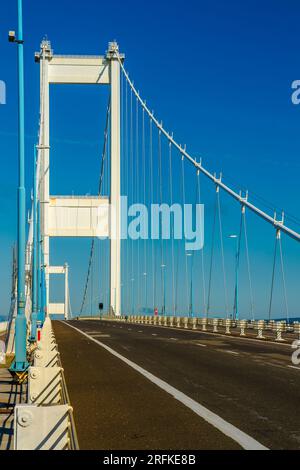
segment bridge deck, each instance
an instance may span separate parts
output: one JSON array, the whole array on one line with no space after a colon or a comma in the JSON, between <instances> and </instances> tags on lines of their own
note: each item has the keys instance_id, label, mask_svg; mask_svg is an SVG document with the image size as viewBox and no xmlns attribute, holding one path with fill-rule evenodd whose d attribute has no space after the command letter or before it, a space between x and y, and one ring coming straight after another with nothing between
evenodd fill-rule
<instances>
[{"instance_id":1,"label":"bridge deck","mask_svg":"<svg viewBox=\"0 0 300 470\"><path fill-rule=\"evenodd\" d=\"M200 418L190 410L109 353L91 341L62 323L54 322L54 328L60 351L70 398L74 410L80 449L89 450L158 449L238 449L240 446ZM88 332L95 332L98 339L100 334L96 325L85 323ZM101 329L105 328L102 323Z\"/></svg>"},{"instance_id":2,"label":"bridge deck","mask_svg":"<svg viewBox=\"0 0 300 470\"><path fill-rule=\"evenodd\" d=\"M299 407L300 367L294 366L291 360L292 351L291 346L184 330L113 322L89 321L75 322L71 324L174 387L267 447L275 449L300 449L300 414ZM56 323L55 328L71 398L77 418L79 438L83 447L116 449L133 448L141 449L182 448L235 448L235 444L144 378L101 347L63 323Z\"/></svg>"}]
</instances>

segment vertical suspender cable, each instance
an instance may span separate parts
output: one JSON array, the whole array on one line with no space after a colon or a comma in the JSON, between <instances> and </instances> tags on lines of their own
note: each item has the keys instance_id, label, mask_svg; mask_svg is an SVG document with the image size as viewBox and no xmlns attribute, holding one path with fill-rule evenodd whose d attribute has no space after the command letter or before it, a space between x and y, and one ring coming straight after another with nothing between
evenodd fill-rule
<instances>
[{"instance_id":1,"label":"vertical suspender cable","mask_svg":"<svg viewBox=\"0 0 300 470\"><path fill-rule=\"evenodd\" d=\"M149 128L150 148L149 146L150 154L150 193L151 205L154 204L154 197L153 176L153 122L151 118L149 122L150 126ZM152 235L151 237L151 249L152 271L152 303L153 311L154 313L155 305L155 258L154 241Z\"/></svg>"},{"instance_id":2,"label":"vertical suspender cable","mask_svg":"<svg viewBox=\"0 0 300 470\"><path fill-rule=\"evenodd\" d=\"M134 201L134 156L133 127L133 92L131 88L130 116L130 137L131 171L131 205ZM131 238L131 309L133 316L135 312L134 309L134 258L133 241Z\"/></svg>"},{"instance_id":3,"label":"vertical suspender cable","mask_svg":"<svg viewBox=\"0 0 300 470\"><path fill-rule=\"evenodd\" d=\"M250 301L250 311L252 320L254 321L255 317L254 310L254 302L253 291L251 273L250 260L249 251L248 236L247 231L246 210L245 206L243 204L242 209L244 232L245 242L246 254L247 268L249 285Z\"/></svg>"},{"instance_id":4,"label":"vertical suspender cable","mask_svg":"<svg viewBox=\"0 0 300 470\"><path fill-rule=\"evenodd\" d=\"M176 312L175 293L175 268L174 263L175 265L174 256L174 235L175 237L174 229L174 225L175 221L173 219L171 237L172 265L172 295L173 313L174 317ZM169 164L170 186L170 199L171 209L173 205L173 178L172 157L172 145L170 141L169 144Z\"/></svg>"},{"instance_id":5,"label":"vertical suspender cable","mask_svg":"<svg viewBox=\"0 0 300 470\"><path fill-rule=\"evenodd\" d=\"M143 199L144 207L146 207L146 144L145 121L145 111L143 107L142 122L142 147L143 169ZM143 274L144 280L144 308L147 309L148 307L148 297L147 284L148 280L147 263L147 253L146 248L147 248L145 239L143 239L144 259L144 270Z\"/></svg>"},{"instance_id":6,"label":"vertical suspender cable","mask_svg":"<svg viewBox=\"0 0 300 470\"><path fill-rule=\"evenodd\" d=\"M271 290L269 308L269 321L271 320L272 310L273 299L274 289L275 276L276 266L277 253L279 236L280 236L280 232L278 229L276 232L275 246L274 251L273 266L272 273Z\"/></svg>"},{"instance_id":7,"label":"vertical suspender cable","mask_svg":"<svg viewBox=\"0 0 300 470\"><path fill-rule=\"evenodd\" d=\"M286 283L285 274L283 257L282 242L281 232L279 232L279 246L280 256L281 266L281 270L283 285L284 293L284 297L286 312L286 317L288 323L289 321L289 310L287 292Z\"/></svg>"},{"instance_id":8,"label":"vertical suspender cable","mask_svg":"<svg viewBox=\"0 0 300 470\"><path fill-rule=\"evenodd\" d=\"M214 211L213 223L212 232L212 243L211 247L210 266L209 276L208 293L207 307L206 314L207 319L210 313L211 303L211 291L212 285L213 265L214 258L215 242L216 221L217 215L217 193L218 189L216 186L216 197Z\"/></svg>"},{"instance_id":9,"label":"vertical suspender cable","mask_svg":"<svg viewBox=\"0 0 300 470\"><path fill-rule=\"evenodd\" d=\"M189 296L188 275L188 264L187 255L185 247L184 246L184 250L185 270L186 292L187 298L187 311L189 311L189 305L190 301ZM183 207L185 207L186 201L185 179L185 162L184 155L182 155L182 166L181 164L182 172L182 189L183 203ZM186 221L184 219L184 235L185 233L185 225ZM184 242L185 240L185 235L184 237Z\"/></svg>"},{"instance_id":10,"label":"vertical suspender cable","mask_svg":"<svg viewBox=\"0 0 300 470\"><path fill-rule=\"evenodd\" d=\"M166 296L165 289L165 277L166 269L164 257L164 246L163 235L162 233L161 240L161 274L162 296L162 314L165 315L166 313L165 294ZM158 148L159 168L159 172L160 194L160 204L164 203L163 202L163 184L162 177L163 179L162 170L162 149L161 136L161 132L159 129L158 138Z\"/></svg>"},{"instance_id":11,"label":"vertical suspender cable","mask_svg":"<svg viewBox=\"0 0 300 470\"><path fill-rule=\"evenodd\" d=\"M220 195L219 186L217 189L217 205L218 209L219 227L220 236L221 254L222 261L223 281L224 287L225 307L226 316L228 319L229 312L228 307L228 303L227 284L226 279L225 260L224 251L223 234L222 221L221 210Z\"/></svg>"},{"instance_id":12,"label":"vertical suspender cable","mask_svg":"<svg viewBox=\"0 0 300 470\"><path fill-rule=\"evenodd\" d=\"M135 203L139 203L139 186L140 182L139 173L139 102L137 98L136 100L136 155L136 173L135 178L136 198ZM137 263L136 267L137 279L137 312L140 313L141 304L140 299L141 299L140 284L140 240L137 240Z\"/></svg>"},{"instance_id":13,"label":"vertical suspender cable","mask_svg":"<svg viewBox=\"0 0 300 470\"><path fill-rule=\"evenodd\" d=\"M206 292L205 275L204 256L204 246L201 251L201 262L202 282L203 302L203 313L205 314L207 310L206 307ZM198 198L198 204L200 205L202 200L201 195L201 189L200 176L200 172L198 169L197 174L197 178Z\"/></svg>"}]
</instances>

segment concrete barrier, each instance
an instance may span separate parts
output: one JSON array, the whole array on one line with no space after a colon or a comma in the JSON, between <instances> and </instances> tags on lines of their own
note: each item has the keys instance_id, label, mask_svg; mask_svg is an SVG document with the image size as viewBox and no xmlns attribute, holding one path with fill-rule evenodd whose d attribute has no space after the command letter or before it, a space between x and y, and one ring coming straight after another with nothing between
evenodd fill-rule
<instances>
[{"instance_id":1,"label":"concrete barrier","mask_svg":"<svg viewBox=\"0 0 300 470\"><path fill-rule=\"evenodd\" d=\"M246 337L246 332L247 324L248 324L247 320L240 320L239 322L240 332L240 336L242 337Z\"/></svg>"},{"instance_id":2,"label":"concrete barrier","mask_svg":"<svg viewBox=\"0 0 300 470\"><path fill-rule=\"evenodd\" d=\"M300 324L299 322L295 322L294 325L294 332L297 336L299 340L300 338Z\"/></svg>"},{"instance_id":3,"label":"concrete barrier","mask_svg":"<svg viewBox=\"0 0 300 470\"><path fill-rule=\"evenodd\" d=\"M278 342L284 342L286 341L282 338L282 334L285 330L285 322L277 322L276 325L276 337L275 341Z\"/></svg>"},{"instance_id":4,"label":"concrete barrier","mask_svg":"<svg viewBox=\"0 0 300 470\"><path fill-rule=\"evenodd\" d=\"M232 320L230 319L226 319L225 322L225 333L226 335L230 335L231 333Z\"/></svg>"},{"instance_id":5,"label":"concrete barrier","mask_svg":"<svg viewBox=\"0 0 300 470\"><path fill-rule=\"evenodd\" d=\"M203 318L201 321L202 327L202 331L206 332L207 330L208 320L207 318Z\"/></svg>"},{"instance_id":6,"label":"concrete barrier","mask_svg":"<svg viewBox=\"0 0 300 470\"><path fill-rule=\"evenodd\" d=\"M217 319L213 319L213 331L214 333L218 333L219 319L215 318Z\"/></svg>"},{"instance_id":7,"label":"concrete barrier","mask_svg":"<svg viewBox=\"0 0 300 470\"><path fill-rule=\"evenodd\" d=\"M258 333L257 338L260 339L265 339L265 337L263 335L263 330L264 330L266 325L265 322L266 321L260 320L257 323L257 327Z\"/></svg>"}]
</instances>

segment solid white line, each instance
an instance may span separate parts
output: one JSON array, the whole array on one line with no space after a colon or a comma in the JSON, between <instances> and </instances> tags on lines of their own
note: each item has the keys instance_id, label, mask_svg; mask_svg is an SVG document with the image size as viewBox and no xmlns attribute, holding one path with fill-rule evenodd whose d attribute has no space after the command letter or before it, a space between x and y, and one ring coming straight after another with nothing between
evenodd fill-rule
<instances>
[{"instance_id":1,"label":"solid white line","mask_svg":"<svg viewBox=\"0 0 300 470\"><path fill-rule=\"evenodd\" d=\"M227 436L239 444L244 450L268 450L266 447L242 431L226 421L197 402L175 388L120 354L111 348L91 337L79 329L65 322L64 323L68 326L95 343L107 351L138 372L150 381L169 394L210 424Z\"/></svg>"},{"instance_id":2,"label":"solid white line","mask_svg":"<svg viewBox=\"0 0 300 470\"><path fill-rule=\"evenodd\" d=\"M299 370L300 372L300 368L299 367L293 366L289 365L291 366L288 366L288 368L295 369L295 370Z\"/></svg>"},{"instance_id":3,"label":"solid white line","mask_svg":"<svg viewBox=\"0 0 300 470\"><path fill-rule=\"evenodd\" d=\"M238 353L233 351L225 350L227 351L223 351L229 354L238 356L240 354Z\"/></svg>"}]
</instances>

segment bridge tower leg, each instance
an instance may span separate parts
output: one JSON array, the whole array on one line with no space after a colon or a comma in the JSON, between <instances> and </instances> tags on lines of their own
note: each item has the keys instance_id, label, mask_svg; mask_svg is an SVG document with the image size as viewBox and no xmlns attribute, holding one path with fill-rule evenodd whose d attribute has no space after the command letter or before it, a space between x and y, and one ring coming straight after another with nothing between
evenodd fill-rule
<instances>
[{"instance_id":1,"label":"bridge tower leg","mask_svg":"<svg viewBox=\"0 0 300 470\"><path fill-rule=\"evenodd\" d=\"M110 281L110 311L117 316L121 316L121 198L120 157L121 152L120 133L120 64L118 58L118 44L112 41L109 45L107 57L110 61L111 102L111 193L110 197L111 209L111 226Z\"/></svg>"},{"instance_id":2,"label":"bridge tower leg","mask_svg":"<svg viewBox=\"0 0 300 470\"><path fill-rule=\"evenodd\" d=\"M50 42L44 39L41 44L40 63L40 71L41 108L39 146L41 153L40 181L41 181L40 193L41 213L41 223L42 245L44 257L44 263L46 267L45 271L46 275L46 290L47 294L46 305L49 306L49 274L48 269L50 265L49 255L50 251L48 231L48 215L50 200L50 140L49 125L50 118L49 109L49 81L48 76L49 60L51 60L52 54Z\"/></svg>"}]
</instances>

